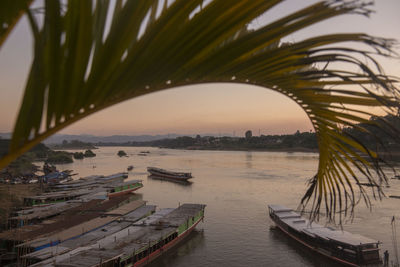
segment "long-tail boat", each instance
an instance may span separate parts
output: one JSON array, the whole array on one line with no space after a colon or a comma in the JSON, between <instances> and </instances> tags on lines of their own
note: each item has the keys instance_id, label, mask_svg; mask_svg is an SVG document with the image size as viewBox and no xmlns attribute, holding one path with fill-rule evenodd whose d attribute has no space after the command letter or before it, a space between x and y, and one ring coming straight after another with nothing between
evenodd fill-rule
<instances>
[{"instance_id":1,"label":"long-tail boat","mask_svg":"<svg viewBox=\"0 0 400 267\"><path fill-rule=\"evenodd\" d=\"M187 181L187 180L192 178L192 177L191 173L187 172L177 172L165 170L160 168L152 167L148 167L147 170L152 176L156 177L169 179L179 181Z\"/></svg>"},{"instance_id":2,"label":"long-tail boat","mask_svg":"<svg viewBox=\"0 0 400 267\"><path fill-rule=\"evenodd\" d=\"M296 241L315 252L346 266L381 266L381 260L379 254L379 247L380 242L357 234L353 234L345 231L334 229L330 227L325 227L302 217L291 209L280 205L269 205L269 215L272 220L280 230Z\"/></svg>"},{"instance_id":3,"label":"long-tail boat","mask_svg":"<svg viewBox=\"0 0 400 267\"><path fill-rule=\"evenodd\" d=\"M130 266L135 267L144 266L176 245L192 232L204 216L205 205L201 204L184 204L175 209L168 208L157 211L153 214L120 229L120 231L114 231L110 233L97 231L101 234L106 234L99 239L92 238L89 245L83 239L74 241L81 244L73 249L63 249L63 253L59 253L48 251L44 254L31 254L27 256L31 259L47 258L44 260L33 264L32 267L55 266L81 267L84 266L98 267L105 266ZM52 257L47 257L47 255L53 253L57 254Z\"/></svg>"}]
</instances>

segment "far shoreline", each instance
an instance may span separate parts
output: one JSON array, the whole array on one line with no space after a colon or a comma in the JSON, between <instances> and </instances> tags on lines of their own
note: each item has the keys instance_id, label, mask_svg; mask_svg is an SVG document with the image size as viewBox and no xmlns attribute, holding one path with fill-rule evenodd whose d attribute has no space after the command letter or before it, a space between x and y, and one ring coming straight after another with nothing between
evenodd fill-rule
<instances>
[{"instance_id":1,"label":"far shoreline","mask_svg":"<svg viewBox=\"0 0 400 267\"><path fill-rule=\"evenodd\" d=\"M139 147L158 148L163 149L184 150L188 150L209 151L238 151L259 152L292 152L313 153L319 153L319 149L312 149L300 147L288 148L282 148L268 149L262 148L258 149L234 148L213 148L193 147L189 147L179 148L169 147L147 146L134 146L120 145L117 144L113 145L97 145L97 147L127 147L125 148L132 147Z\"/></svg>"},{"instance_id":2,"label":"far shoreline","mask_svg":"<svg viewBox=\"0 0 400 267\"><path fill-rule=\"evenodd\" d=\"M209 148L193 146L181 148L182 147L176 148L172 147L152 146L131 146L119 144L115 144L113 145L97 145L97 148L104 147L126 147L124 148L134 147L167 149L178 150L188 150L195 151L193 150L202 151L236 151L241 152L239 151L246 152L271 152L302 153L315 153L319 154L319 149L313 149L301 147L285 148L268 148L270 149L262 148L258 149L234 148ZM380 155L385 158L389 158L392 157L396 159L400 159L400 151L385 152L381 151Z\"/></svg>"},{"instance_id":3,"label":"far shoreline","mask_svg":"<svg viewBox=\"0 0 400 267\"><path fill-rule=\"evenodd\" d=\"M239 151L258 152L285 152L292 153L296 152L313 153L317 153L320 151L317 149L312 149L296 147L297 148L285 148L267 149L263 148L257 149L248 149L242 148L244 149L236 148L231 148L233 149L225 148L214 148L216 149L210 148L197 148L188 147L182 149L185 150L198 150L217 151ZM171 148L174 149L181 149L183 148Z\"/></svg>"}]
</instances>

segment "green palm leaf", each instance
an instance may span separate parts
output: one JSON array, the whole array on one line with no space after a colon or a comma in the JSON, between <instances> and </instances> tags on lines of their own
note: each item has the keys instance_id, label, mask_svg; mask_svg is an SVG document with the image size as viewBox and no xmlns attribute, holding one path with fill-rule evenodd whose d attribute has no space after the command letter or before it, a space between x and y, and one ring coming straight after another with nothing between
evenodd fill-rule
<instances>
[{"instance_id":1,"label":"green palm leaf","mask_svg":"<svg viewBox=\"0 0 400 267\"><path fill-rule=\"evenodd\" d=\"M379 121L368 121L369 114L363 107L383 107L390 114L398 105L398 89L393 86L396 78L384 76L375 58L376 54L388 55L391 51L392 40L376 38L363 34L334 34L318 36L290 44L279 44L280 40L292 33L329 18L348 13L369 14L368 6L360 1L322 1L291 14L256 30L247 30L246 25L284 0L269 0L236 1L214 0L204 6L202 0L175 0L169 5L158 0L134 1L116 1L115 7L106 0L90 1L68 0L66 7L59 0L46 0L45 5L44 23L36 23L37 18L28 11L28 15L34 35L34 56L22 104L14 130L9 154L0 160L1 168L45 138L88 115L125 100L153 92L184 85L215 82L234 82L260 86L277 91L291 98L303 108L309 117L317 133L320 153L318 171L302 201L305 206L313 198L312 210L316 216L323 204L330 218L334 218L336 213L349 210L351 215L358 198L354 190L355 182L365 179L378 185L377 197L382 195L380 184L387 179L381 169L379 155L342 130L346 126L354 126L366 131L359 123L368 123L384 128ZM373 50L365 51L343 45L348 42L368 45ZM358 185L360 196L369 204L368 194ZM0 2L0 9L4 10L8 3ZM352 67L337 68L338 63ZM111 22L108 30L106 26L108 18ZM366 59L373 68L364 63Z\"/></svg>"},{"instance_id":2,"label":"green palm leaf","mask_svg":"<svg viewBox=\"0 0 400 267\"><path fill-rule=\"evenodd\" d=\"M33 0L3 0L0 6L1 7L0 12L0 48L12 30L19 19L24 13L27 9L32 1Z\"/></svg>"}]
</instances>

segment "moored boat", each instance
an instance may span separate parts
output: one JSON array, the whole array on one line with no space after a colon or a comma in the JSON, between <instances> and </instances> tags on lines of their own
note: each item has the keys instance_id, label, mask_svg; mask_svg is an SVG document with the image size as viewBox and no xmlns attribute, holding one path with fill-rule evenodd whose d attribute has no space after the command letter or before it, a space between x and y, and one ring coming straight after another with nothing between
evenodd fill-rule
<instances>
[{"instance_id":1,"label":"moored boat","mask_svg":"<svg viewBox=\"0 0 400 267\"><path fill-rule=\"evenodd\" d=\"M156 177L165 178L173 180L182 181L186 181L189 179L193 178L190 172L177 172L165 170L160 168L152 167L148 167L147 170L151 175Z\"/></svg>"},{"instance_id":2,"label":"moored boat","mask_svg":"<svg viewBox=\"0 0 400 267\"><path fill-rule=\"evenodd\" d=\"M110 191L107 195L110 198L117 196L123 195L137 190L143 187L142 181L140 180L133 180L135 181L130 181L122 183L112 187Z\"/></svg>"},{"instance_id":3,"label":"moored boat","mask_svg":"<svg viewBox=\"0 0 400 267\"><path fill-rule=\"evenodd\" d=\"M92 197L99 198L101 195L94 196L94 194L99 194L104 191L103 198L117 196L129 193L143 187L141 180L136 180L124 182L127 177L127 173L120 173L108 176L92 176L73 181L63 184L59 184L49 185L48 189L50 191L37 196L28 196L24 198L24 204L28 206L42 206L72 200L87 198L87 197L92 198Z\"/></svg>"},{"instance_id":4,"label":"moored boat","mask_svg":"<svg viewBox=\"0 0 400 267\"><path fill-rule=\"evenodd\" d=\"M269 211L269 215L279 229L296 241L316 252L330 259L347 266L380 266L381 262L379 254L379 241L374 240L357 234L353 234L345 231L337 230L329 227L325 227L310 221L302 217L291 209L280 205L268 205Z\"/></svg>"},{"instance_id":5,"label":"moored boat","mask_svg":"<svg viewBox=\"0 0 400 267\"><path fill-rule=\"evenodd\" d=\"M173 247L191 233L204 216L205 205L201 204L184 204L175 209L162 209L140 220L123 227L116 226L111 229L120 228L119 230L108 234L101 230L97 231L99 235L105 234L102 238L94 238L88 243L84 237L78 240L80 244L72 249L63 248L63 253L57 253L53 255L48 247L46 253L31 253L28 257L32 260L45 259L36 263L31 267L54 266L63 266L76 267L89 266L93 267L110 266L130 266L135 267L144 266ZM70 239L69 243L76 242L76 241Z\"/></svg>"},{"instance_id":6,"label":"moored boat","mask_svg":"<svg viewBox=\"0 0 400 267\"><path fill-rule=\"evenodd\" d=\"M123 195L108 200L96 199L79 203L79 205L74 205L69 209L65 210L60 214L53 217L49 220L43 221L35 225L24 225L17 229L11 229L0 233L0 247L17 251L19 256L33 251L37 251L47 247L59 245L59 243L69 239L73 239L80 235L107 224L130 212L141 206L145 205L145 201L137 200L134 196L128 195Z\"/></svg>"},{"instance_id":7,"label":"moored boat","mask_svg":"<svg viewBox=\"0 0 400 267\"><path fill-rule=\"evenodd\" d=\"M116 216L114 220L101 227L91 230L90 232L84 233L71 239L66 240L54 246L49 246L39 250L26 254L21 257L28 265L39 263L38 266L49 266L53 262L56 256L60 260L63 258L69 258L69 255L72 255L76 253L84 247L86 248L100 244L104 244L99 240L105 239L107 236L115 234L122 231L134 223L143 218L147 217L155 212L156 206L152 205L142 205L139 207L135 208L130 212L121 216ZM120 212L123 210L121 209L115 211Z\"/></svg>"}]
</instances>

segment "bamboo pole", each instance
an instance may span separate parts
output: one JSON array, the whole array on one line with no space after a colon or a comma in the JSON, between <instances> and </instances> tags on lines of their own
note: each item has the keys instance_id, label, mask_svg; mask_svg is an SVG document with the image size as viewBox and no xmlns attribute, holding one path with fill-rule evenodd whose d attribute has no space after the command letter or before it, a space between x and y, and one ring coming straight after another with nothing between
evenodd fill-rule
<instances>
[{"instance_id":1,"label":"bamboo pole","mask_svg":"<svg viewBox=\"0 0 400 267\"><path fill-rule=\"evenodd\" d=\"M394 266L398 267L399 265L398 251L397 240L396 223L395 216L393 216L392 219L391 223L392 229L392 240L395 253L395 262Z\"/></svg>"}]
</instances>

